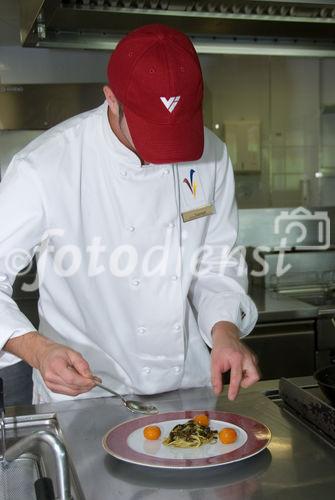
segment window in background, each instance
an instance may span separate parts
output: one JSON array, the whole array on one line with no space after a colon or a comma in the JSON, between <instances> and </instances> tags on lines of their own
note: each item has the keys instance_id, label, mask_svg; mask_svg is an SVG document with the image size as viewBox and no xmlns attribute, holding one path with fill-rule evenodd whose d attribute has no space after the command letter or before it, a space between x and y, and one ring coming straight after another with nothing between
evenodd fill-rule
<instances>
[{"instance_id":1,"label":"window in background","mask_svg":"<svg viewBox=\"0 0 335 500\"><path fill-rule=\"evenodd\" d=\"M200 55L205 81L205 124L227 143L228 149L234 162L237 200L240 208L296 206L326 206L335 205L335 90L334 82L335 72L335 59L252 56L218 55ZM248 138L248 124L259 124L254 128L253 139Z\"/></svg>"}]
</instances>

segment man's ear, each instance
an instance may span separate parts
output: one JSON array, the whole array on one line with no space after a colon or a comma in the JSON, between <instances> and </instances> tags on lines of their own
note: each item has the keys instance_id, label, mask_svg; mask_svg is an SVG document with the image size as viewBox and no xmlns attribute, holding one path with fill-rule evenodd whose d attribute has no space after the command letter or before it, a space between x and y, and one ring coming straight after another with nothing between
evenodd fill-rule
<instances>
[{"instance_id":1,"label":"man's ear","mask_svg":"<svg viewBox=\"0 0 335 500\"><path fill-rule=\"evenodd\" d=\"M103 87L103 91L107 102L110 109L113 115L117 117L119 116L119 104L117 99L115 95L110 87L106 85L106 86Z\"/></svg>"}]
</instances>

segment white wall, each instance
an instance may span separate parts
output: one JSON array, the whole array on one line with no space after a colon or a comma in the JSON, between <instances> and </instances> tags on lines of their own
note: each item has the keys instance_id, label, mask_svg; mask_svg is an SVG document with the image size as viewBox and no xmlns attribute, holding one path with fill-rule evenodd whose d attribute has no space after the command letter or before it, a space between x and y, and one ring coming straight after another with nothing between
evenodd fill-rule
<instances>
[{"instance_id":1,"label":"white wall","mask_svg":"<svg viewBox=\"0 0 335 500\"><path fill-rule=\"evenodd\" d=\"M268 167L269 145L269 135L270 115L269 111L270 93L270 74L269 70L271 59L267 57L253 56L206 55L201 57L202 66L206 81L207 87L210 91L210 100L205 103L205 107L212 106L212 118L211 129L215 124L220 127L214 131L224 140L223 125L224 121L259 121L261 125L261 173L253 175L236 175L236 189L239 206L248 207L271 206L269 187L269 171Z\"/></svg>"},{"instance_id":2,"label":"white wall","mask_svg":"<svg viewBox=\"0 0 335 500\"><path fill-rule=\"evenodd\" d=\"M325 177L321 178L319 182L319 189L320 197L325 204L335 205L335 112L334 113L321 115L321 139L320 164L325 172ZM321 102L321 107L325 105L329 105L333 106L335 110L335 59L326 59L321 62L320 67Z\"/></svg>"},{"instance_id":3,"label":"white wall","mask_svg":"<svg viewBox=\"0 0 335 500\"><path fill-rule=\"evenodd\" d=\"M320 65L321 67L321 86L322 100L324 104L335 104L335 58L328 58L323 60L322 60Z\"/></svg>"},{"instance_id":4,"label":"white wall","mask_svg":"<svg viewBox=\"0 0 335 500\"><path fill-rule=\"evenodd\" d=\"M319 59L301 58L272 58L271 63L271 105L270 113L271 117L270 138L271 143L270 158L271 195L273 207L283 204L317 204L317 200L314 199L317 194L315 173L318 169L319 141L319 116L320 112L319 81Z\"/></svg>"},{"instance_id":5,"label":"white wall","mask_svg":"<svg viewBox=\"0 0 335 500\"><path fill-rule=\"evenodd\" d=\"M250 175L236 174L236 189L239 206L244 208L268 206L327 205L335 205L335 114L323 117L321 111L323 104L335 104L335 59L249 56L208 55L201 58L209 98L205 106L207 121L218 135L222 137L221 126L224 121L239 120L259 121L261 125L261 173ZM332 166L321 180L314 175L326 165ZM220 126L219 130L214 129L215 123ZM212 107L211 112L206 107Z\"/></svg>"}]
</instances>

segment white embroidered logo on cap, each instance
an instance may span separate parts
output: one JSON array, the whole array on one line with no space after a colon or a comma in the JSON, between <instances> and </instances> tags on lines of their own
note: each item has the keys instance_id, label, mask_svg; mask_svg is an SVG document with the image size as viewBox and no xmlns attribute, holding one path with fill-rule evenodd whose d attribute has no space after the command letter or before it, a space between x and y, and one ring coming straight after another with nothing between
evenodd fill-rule
<instances>
[{"instance_id":1,"label":"white embroidered logo on cap","mask_svg":"<svg viewBox=\"0 0 335 500\"><path fill-rule=\"evenodd\" d=\"M173 110L174 110L180 99L180 96L175 96L177 97L171 97L168 99L164 97L160 97L161 100L166 108L171 114Z\"/></svg>"}]
</instances>

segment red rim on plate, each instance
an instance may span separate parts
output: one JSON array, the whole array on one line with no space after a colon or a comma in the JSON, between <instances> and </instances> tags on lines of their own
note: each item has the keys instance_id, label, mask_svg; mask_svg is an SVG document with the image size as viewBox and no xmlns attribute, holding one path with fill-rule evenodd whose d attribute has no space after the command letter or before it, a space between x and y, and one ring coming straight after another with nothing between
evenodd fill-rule
<instances>
[{"instance_id":1,"label":"red rim on plate","mask_svg":"<svg viewBox=\"0 0 335 500\"><path fill-rule=\"evenodd\" d=\"M245 416L219 411L193 411L184 411L164 413L156 415L145 416L121 423L107 432L102 441L102 445L106 452L118 459L139 465L143 465L153 467L185 469L211 467L230 463L246 459L255 455L267 447L271 438L271 432L267 426L255 420ZM131 448L128 444L128 438L131 433L148 425L163 423L173 420L191 419L200 413L205 414L212 420L222 421L224 423L230 423L237 426L247 434L247 438L246 442L236 449L230 452L204 458L196 458L192 459L188 458L163 458L139 452Z\"/></svg>"}]
</instances>

